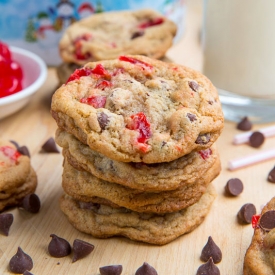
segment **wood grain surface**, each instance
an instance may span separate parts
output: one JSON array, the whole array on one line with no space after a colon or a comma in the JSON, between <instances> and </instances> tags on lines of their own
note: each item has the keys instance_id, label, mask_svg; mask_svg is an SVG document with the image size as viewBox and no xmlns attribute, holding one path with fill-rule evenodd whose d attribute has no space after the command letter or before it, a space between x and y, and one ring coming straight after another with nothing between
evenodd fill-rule
<instances>
[{"instance_id":1,"label":"wood grain surface","mask_svg":"<svg viewBox=\"0 0 275 275\"><path fill-rule=\"evenodd\" d=\"M227 169L228 161L235 158L273 147L275 143L275 138L268 138L258 150L245 144L236 146L231 144L235 134L239 133L234 122L226 122L224 130L217 143L223 167L221 174L214 182L218 195L209 214L201 225L192 232L177 239L171 243L164 246L155 246L131 241L125 238L113 238L105 240L96 239L88 235L79 232L71 226L59 208L58 201L62 193L61 183L62 165L63 158L61 154L41 152L41 146L49 137L53 137L56 129L56 124L50 114L50 98L58 84L54 68L49 68L46 82L26 107L17 113L0 121L0 132L2 138L15 140L21 145L27 145L31 153L31 163L38 176L38 187L36 192L41 200L41 211L37 214L31 214L19 209L8 210L14 215L14 221L8 237L0 235L0 274L9 274L8 269L9 260L16 252L19 246L33 258L34 266L31 272L36 275L64 275L75 274L92 275L99 274L99 266L118 264L123 265L123 275L134 275L137 268L146 262L155 267L159 275L195 275L198 268L202 263L200 259L200 253L210 235L223 252L223 260L218 264L221 274L241 275L245 252L250 243L253 232L251 225L239 225L236 218L237 213L243 204L250 202L255 204L258 212L275 194L275 185L267 181L268 172L274 167L275 159L232 172ZM202 53L199 41L199 37L201 21L201 7L200 2L194 1L198 4L188 4L187 22L185 34L181 41L168 51L168 57L177 62L201 70L202 62ZM64 258L52 258L47 251L47 247L51 239L49 234L55 234L66 239L72 244L76 238L92 243L95 247L94 251L87 257L72 264L72 255ZM240 178L244 184L244 191L240 196L232 198L224 195L224 187L227 181L233 177ZM254 125L253 130L270 125Z\"/></svg>"}]
</instances>

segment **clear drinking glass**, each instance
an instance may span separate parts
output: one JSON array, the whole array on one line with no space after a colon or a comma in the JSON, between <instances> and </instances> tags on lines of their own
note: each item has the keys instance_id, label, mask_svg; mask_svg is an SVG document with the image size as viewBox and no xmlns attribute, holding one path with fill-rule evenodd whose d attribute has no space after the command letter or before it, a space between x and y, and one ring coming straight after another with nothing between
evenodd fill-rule
<instances>
[{"instance_id":1,"label":"clear drinking glass","mask_svg":"<svg viewBox=\"0 0 275 275\"><path fill-rule=\"evenodd\" d=\"M234 121L239 121L242 117L247 116L255 123L261 123L275 121L275 18L274 14L275 6L275 0L269 0L261 1L255 0L204 0L204 7L203 35L204 63L203 72L213 83L218 89L223 108L224 114L226 119Z\"/></svg>"}]
</instances>

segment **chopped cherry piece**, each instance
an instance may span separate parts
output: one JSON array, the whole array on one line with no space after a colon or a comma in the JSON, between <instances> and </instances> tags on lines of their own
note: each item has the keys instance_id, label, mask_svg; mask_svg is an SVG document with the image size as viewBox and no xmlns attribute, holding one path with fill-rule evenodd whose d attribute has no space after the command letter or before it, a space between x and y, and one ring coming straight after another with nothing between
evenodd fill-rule
<instances>
[{"instance_id":1,"label":"chopped cherry piece","mask_svg":"<svg viewBox=\"0 0 275 275\"><path fill-rule=\"evenodd\" d=\"M125 56L121 56L120 55L119 60L132 63L133 64L135 64L145 66L151 69L153 68L153 66L147 63L137 59L130 57Z\"/></svg>"},{"instance_id":2,"label":"chopped cherry piece","mask_svg":"<svg viewBox=\"0 0 275 275\"><path fill-rule=\"evenodd\" d=\"M206 159L212 154L212 151L209 147L208 149L199 151L200 156L205 160Z\"/></svg>"},{"instance_id":3,"label":"chopped cherry piece","mask_svg":"<svg viewBox=\"0 0 275 275\"><path fill-rule=\"evenodd\" d=\"M142 29L153 26L159 25L163 23L164 21L164 19L162 18L153 18L155 19L151 19L148 21L140 24L138 27Z\"/></svg>"},{"instance_id":4,"label":"chopped cherry piece","mask_svg":"<svg viewBox=\"0 0 275 275\"><path fill-rule=\"evenodd\" d=\"M92 71L90 69L84 68L80 68L82 69L76 69L72 75L71 73L71 75L67 81L66 84L70 82L78 79L83 76L87 76L91 74Z\"/></svg>"},{"instance_id":5,"label":"chopped cherry piece","mask_svg":"<svg viewBox=\"0 0 275 275\"><path fill-rule=\"evenodd\" d=\"M84 98L80 99L80 102L83 103L93 106L95 108L103 108L105 106L106 102L106 97L104 96L90 96L92 97Z\"/></svg>"},{"instance_id":6,"label":"chopped cherry piece","mask_svg":"<svg viewBox=\"0 0 275 275\"><path fill-rule=\"evenodd\" d=\"M16 161L17 161L17 160L21 155L18 151L13 148L9 146L4 146L0 147L0 152L1 152L6 156L10 158L11 160Z\"/></svg>"},{"instance_id":7,"label":"chopped cherry piece","mask_svg":"<svg viewBox=\"0 0 275 275\"><path fill-rule=\"evenodd\" d=\"M98 83L95 87L103 90L107 87L111 87L112 85L112 83L111 82L106 80L102 80L102 81Z\"/></svg>"},{"instance_id":8,"label":"chopped cherry piece","mask_svg":"<svg viewBox=\"0 0 275 275\"><path fill-rule=\"evenodd\" d=\"M260 218L260 215L253 215L252 218L252 226L254 229L258 227L258 223Z\"/></svg>"},{"instance_id":9,"label":"chopped cherry piece","mask_svg":"<svg viewBox=\"0 0 275 275\"><path fill-rule=\"evenodd\" d=\"M91 55L90 53L82 53L82 43L83 41L87 41L91 40L92 36L93 35L86 33L88 34L83 34L83 35L78 37L74 40L75 50L75 55L78 60L85 60L92 56Z\"/></svg>"},{"instance_id":10,"label":"chopped cherry piece","mask_svg":"<svg viewBox=\"0 0 275 275\"><path fill-rule=\"evenodd\" d=\"M139 132L139 136L137 140L138 142L143 143L151 136L150 124L147 119L144 113L140 112L136 114L135 114L129 117L132 119L130 123L127 126L128 129L133 130L138 130Z\"/></svg>"},{"instance_id":11,"label":"chopped cherry piece","mask_svg":"<svg viewBox=\"0 0 275 275\"><path fill-rule=\"evenodd\" d=\"M102 76L107 79L110 79L111 77L111 76L108 71L104 68L102 64L97 64L95 68L90 71L94 74L96 74Z\"/></svg>"},{"instance_id":12,"label":"chopped cherry piece","mask_svg":"<svg viewBox=\"0 0 275 275\"><path fill-rule=\"evenodd\" d=\"M75 51L75 55L78 60L86 60L90 58L92 56L90 55L92 54L88 53L83 54L81 48L82 47L77 47Z\"/></svg>"},{"instance_id":13,"label":"chopped cherry piece","mask_svg":"<svg viewBox=\"0 0 275 275\"><path fill-rule=\"evenodd\" d=\"M1 56L6 59L9 60L11 60L11 54L7 44L4 43L0 41L0 56Z\"/></svg>"}]
</instances>

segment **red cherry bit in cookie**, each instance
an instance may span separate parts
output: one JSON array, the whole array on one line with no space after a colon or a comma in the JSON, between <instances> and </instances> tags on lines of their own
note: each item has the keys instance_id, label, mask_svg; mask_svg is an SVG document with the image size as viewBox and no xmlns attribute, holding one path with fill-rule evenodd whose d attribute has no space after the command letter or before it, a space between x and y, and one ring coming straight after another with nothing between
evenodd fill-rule
<instances>
[{"instance_id":1,"label":"red cherry bit in cookie","mask_svg":"<svg viewBox=\"0 0 275 275\"><path fill-rule=\"evenodd\" d=\"M98 75L99 75L105 78L106 79L110 80L111 78L111 76L109 72L104 68L102 64L97 64L95 68L91 70L92 73Z\"/></svg>"},{"instance_id":2,"label":"red cherry bit in cookie","mask_svg":"<svg viewBox=\"0 0 275 275\"><path fill-rule=\"evenodd\" d=\"M138 65L141 65L143 68L144 66L151 69L153 68L153 66L147 63L137 59L131 57L125 56L120 56L119 59L121 61L123 61Z\"/></svg>"},{"instance_id":3,"label":"red cherry bit in cookie","mask_svg":"<svg viewBox=\"0 0 275 275\"><path fill-rule=\"evenodd\" d=\"M162 18L153 18L155 19L151 19L146 22L142 23L138 26L139 28L143 29L154 26L162 24L164 21L164 19Z\"/></svg>"},{"instance_id":4,"label":"red cherry bit in cookie","mask_svg":"<svg viewBox=\"0 0 275 275\"><path fill-rule=\"evenodd\" d=\"M253 215L252 218L252 222L251 220L252 226L254 229L256 228L259 228L258 222L259 224L260 215Z\"/></svg>"},{"instance_id":5,"label":"red cherry bit in cookie","mask_svg":"<svg viewBox=\"0 0 275 275\"><path fill-rule=\"evenodd\" d=\"M18 151L9 146L4 146L0 147L0 152L2 152L5 156L9 157L12 161L16 162L17 160L21 155Z\"/></svg>"},{"instance_id":6,"label":"red cherry bit in cookie","mask_svg":"<svg viewBox=\"0 0 275 275\"><path fill-rule=\"evenodd\" d=\"M85 60L92 56L91 55L90 53L82 53L82 45L83 41L88 41L92 39L92 35L90 34L84 34L81 36L76 38L74 42L75 48L75 55L78 60Z\"/></svg>"},{"instance_id":7,"label":"red cherry bit in cookie","mask_svg":"<svg viewBox=\"0 0 275 275\"><path fill-rule=\"evenodd\" d=\"M90 69L84 68L80 68L82 69L76 69L72 75L71 73L71 75L68 79L66 83L67 84L72 81L76 80L83 76L87 76L91 74L92 72L92 70Z\"/></svg>"},{"instance_id":8,"label":"red cherry bit in cookie","mask_svg":"<svg viewBox=\"0 0 275 275\"><path fill-rule=\"evenodd\" d=\"M143 143L151 136L150 124L147 119L144 113L140 112L131 116L131 121L127 126L128 129L133 130L138 130L139 132L138 142Z\"/></svg>"},{"instance_id":9,"label":"red cherry bit in cookie","mask_svg":"<svg viewBox=\"0 0 275 275\"><path fill-rule=\"evenodd\" d=\"M97 84L95 87L96 88L103 90L108 87L112 87L112 83L111 82L106 80L103 80L98 83Z\"/></svg>"},{"instance_id":10,"label":"red cherry bit in cookie","mask_svg":"<svg viewBox=\"0 0 275 275\"><path fill-rule=\"evenodd\" d=\"M205 160L212 154L212 151L209 147L208 149L199 151L200 156Z\"/></svg>"},{"instance_id":11,"label":"red cherry bit in cookie","mask_svg":"<svg viewBox=\"0 0 275 275\"><path fill-rule=\"evenodd\" d=\"M103 108L105 106L106 102L106 97L104 96L90 96L92 97L84 98L80 99L80 102L83 103L93 106L95 108Z\"/></svg>"}]
</instances>

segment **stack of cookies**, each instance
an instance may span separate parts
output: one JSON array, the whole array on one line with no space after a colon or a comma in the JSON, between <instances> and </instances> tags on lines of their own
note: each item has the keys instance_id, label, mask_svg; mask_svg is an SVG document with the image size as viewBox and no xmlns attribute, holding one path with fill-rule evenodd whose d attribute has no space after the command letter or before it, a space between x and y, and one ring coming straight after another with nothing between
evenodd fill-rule
<instances>
[{"instance_id":1,"label":"stack of cookies","mask_svg":"<svg viewBox=\"0 0 275 275\"><path fill-rule=\"evenodd\" d=\"M10 207L19 206L25 196L34 192L37 186L37 175L32 167L30 162L30 158L19 151L14 142L13 143L9 141L0 139L0 212Z\"/></svg>"},{"instance_id":2,"label":"stack of cookies","mask_svg":"<svg viewBox=\"0 0 275 275\"><path fill-rule=\"evenodd\" d=\"M59 43L60 56L63 62L57 69L57 75L61 84L65 83L70 75L76 69L91 61L96 61L116 58L122 54L143 55L158 59L163 58L167 50L172 46L173 40L176 34L177 28L176 24L155 10L145 9L132 11L117 11L94 14L86 18L74 23L66 29Z\"/></svg>"},{"instance_id":3,"label":"stack of cookies","mask_svg":"<svg viewBox=\"0 0 275 275\"><path fill-rule=\"evenodd\" d=\"M61 209L76 228L81 231L100 238L105 238L117 235L127 237L131 239L159 245L165 244L197 227L203 220L209 211L216 194L211 182L220 172L220 162L215 143L223 128L223 115L217 92L211 82L202 74L186 67L153 59L143 56L124 56L115 59L88 63L82 68L77 70L71 75L66 84L62 85L53 95L51 113L57 124L56 141L63 149L64 162L63 167L62 185L65 193L60 200Z\"/></svg>"}]
</instances>

